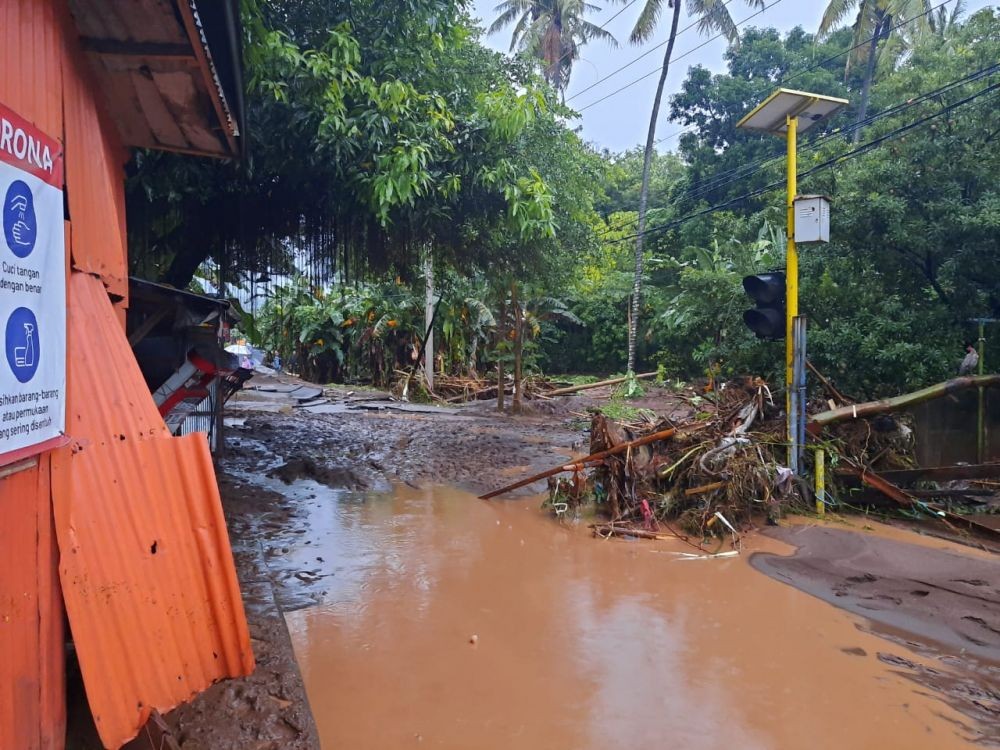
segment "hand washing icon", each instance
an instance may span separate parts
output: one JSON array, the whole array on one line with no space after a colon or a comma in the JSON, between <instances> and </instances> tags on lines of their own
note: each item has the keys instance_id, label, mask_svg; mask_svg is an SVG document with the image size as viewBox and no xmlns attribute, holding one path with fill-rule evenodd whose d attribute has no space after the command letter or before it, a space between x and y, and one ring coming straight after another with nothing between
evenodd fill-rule
<instances>
[{"instance_id":1,"label":"hand washing icon","mask_svg":"<svg viewBox=\"0 0 1000 750\"><path fill-rule=\"evenodd\" d=\"M3 227L5 239L10 250L19 258L26 258L34 248L37 236L37 221L32 193L26 182L16 179L9 187L4 198L3 209Z\"/></svg>"},{"instance_id":2,"label":"hand washing icon","mask_svg":"<svg viewBox=\"0 0 1000 750\"><path fill-rule=\"evenodd\" d=\"M5 336L5 351L8 364L13 375L21 383L28 383L35 375L39 364L40 346L38 325L35 315L27 308L19 307L12 312L6 323Z\"/></svg>"}]
</instances>

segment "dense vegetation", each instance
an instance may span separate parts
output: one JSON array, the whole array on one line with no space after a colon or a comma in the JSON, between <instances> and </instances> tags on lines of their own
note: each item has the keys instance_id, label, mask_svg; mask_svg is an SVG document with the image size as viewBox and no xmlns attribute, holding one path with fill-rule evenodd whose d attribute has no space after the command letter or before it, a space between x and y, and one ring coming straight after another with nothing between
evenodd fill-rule
<instances>
[{"instance_id":1,"label":"dense vegetation","mask_svg":"<svg viewBox=\"0 0 1000 750\"><path fill-rule=\"evenodd\" d=\"M454 372L500 366L599 373L626 369L644 153L601 153L573 132L560 93L578 46L600 35L581 21L561 47L521 36L522 54L512 58L487 50L460 0L244 1L249 113L247 156L241 163L210 163L172 155L140 154L129 183L131 257L138 275L239 295L248 311L243 327L256 341L316 379L390 380L396 367L411 366L424 333L424 268L435 268L437 367ZM780 383L781 343L757 341L742 324L742 275L784 265L783 141L735 129L740 117L779 85L850 98L852 106L800 142L800 191L833 197L833 242L802 248L800 307L810 320L810 359L854 396L896 392L945 378L955 370L974 317L1000 317L1000 119L996 115L1000 82L1000 12L985 10L965 19L934 13L905 28L885 27L873 46L851 28L791 31L745 28L727 52L725 74L694 67L665 104L671 120L686 131L650 161L636 370L662 367L669 376L687 379L713 369L728 374L754 373ZM531 4L507 4L533 19Z\"/></svg>"}]
</instances>

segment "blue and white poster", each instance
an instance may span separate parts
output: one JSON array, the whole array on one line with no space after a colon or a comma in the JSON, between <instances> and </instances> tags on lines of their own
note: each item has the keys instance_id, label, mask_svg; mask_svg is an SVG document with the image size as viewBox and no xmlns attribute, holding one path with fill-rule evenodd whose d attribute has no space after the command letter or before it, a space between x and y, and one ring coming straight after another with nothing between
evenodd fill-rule
<instances>
[{"instance_id":1,"label":"blue and white poster","mask_svg":"<svg viewBox=\"0 0 1000 750\"><path fill-rule=\"evenodd\" d=\"M65 428L66 358L66 261L63 216L63 162L61 145L0 103L0 277L0 333L3 337L3 353L0 357L0 465L20 460L59 444Z\"/></svg>"}]
</instances>

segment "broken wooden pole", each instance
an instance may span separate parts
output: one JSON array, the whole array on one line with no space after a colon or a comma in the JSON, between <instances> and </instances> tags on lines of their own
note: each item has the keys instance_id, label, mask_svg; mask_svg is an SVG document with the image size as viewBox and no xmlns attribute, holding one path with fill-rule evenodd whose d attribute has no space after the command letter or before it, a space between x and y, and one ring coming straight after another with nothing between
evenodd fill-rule
<instances>
[{"instance_id":1,"label":"broken wooden pole","mask_svg":"<svg viewBox=\"0 0 1000 750\"><path fill-rule=\"evenodd\" d=\"M624 382L628 379L628 375L624 377L614 378L601 381L557 389L547 392L547 396L567 395L581 391L609 385L616 385ZM647 379L656 377L657 372L652 372L635 375L634 378L637 380Z\"/></svg>"},{"instance_id":2,"label":"broken wooden pole","mask_svg":"<svg viewBox=\"0 0 1000 750\"><path fill-rule=\"evenodd\" d=\"M934 481L973 480L1000 477L1000 463L956 465L933 467L925 467L913 469L889 470L879 472L880 476L898 485L907 485L920 480ZM856 472L849 469L838 469L835 473L839 476L856 476Z\"/></svg>"},{"instance_id":3,"label":"broken wooden pole","mask_svg":"<svg viewBox=\"0 0 1000 750\"><path fill-rule=\"evenodd\" d=\"M613 536L621 536L632 537L656 540L664 540L676 538L672 535L660 534L645 530L621 526L616 526L612 524L591 524L594 534L604 537Z\"/></svg>"},{"instance_id":4,"label":"broken wooden pole","mask_svg":"<svg viewBox=\"0 0 1000 750\"><path fill-rule=\"evenodd\" d=\"M858 476L865 485L877 490L903 507L911 507L916 503L913 495L893 484L871 470L854 467L849 467L850 471ZM1000 535L1000 529L994 528L975 519L952 512L935 503L921 502L920 506L944 520L954 523L959 523L973 530L986 533L991 536Z\"/></svg>"},{"instance_id":5,"label":"broken wooden pole","mask_svg":"<svg viewBox=\"0 0 1000 750\"><path fill-rule=\"evenodd\" d=\"M912 507L914 498L903 490L869 469L865 469L849 466L845 471L859 477L862 483L878 491L898 504L904 507Z\"/></svg>"},{"instance_id":6,"label":"broken wooden pole","mask_svg":"<svg viewBox=\"0 0 1000 750\"><path fill-rule=\"evenodd\" d=\"M667 440L676 433L676 428L670 428L628 442L622 443L610 449L591 454L585 458L555 467L514 483L480 496L480 499L490 499L562 472L582 470L586 464L600 461L610 456L625 452L630 448L637 447L661 440Z\"/></svg>"},{"instance_id":7,"label":"broken wooden pole","mask_svg":"<svg viewBox=\"0 0 1000 750\"><path fill-rule=\"evenodd\" d=\"M815 435L823 427L841 421L873 416L878 414L900 410L920 403L971 388L1000 386L1000 374L958 377L914 392L886 399L841 407L816 414L809 421L808 430Z\"/></svg>"}]
</instances>

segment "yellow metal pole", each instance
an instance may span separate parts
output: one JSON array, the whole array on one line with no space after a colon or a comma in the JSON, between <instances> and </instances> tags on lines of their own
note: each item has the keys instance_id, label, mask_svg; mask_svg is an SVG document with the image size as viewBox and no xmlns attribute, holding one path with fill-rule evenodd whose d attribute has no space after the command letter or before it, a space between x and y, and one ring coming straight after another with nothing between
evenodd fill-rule
<instances>
[{"instance_id":1,"label":"yellow metal pole","mask_svg":"<svg viewBox=\"0 0 1000 750\"><path fill-rule=\"evenodd\" d=\"M815 483L816 505L816 512L821 516L825 516L825 450L819 447L815 452Z\"/></svg>"},{"instance_id":2,"label":"yellow metal pole","mask_svg":"<svg viewBox=\"0 0 1000 750\"><path fill-rule=\"evenodd\" d=\"M798 314L798 260L794 234L795 227L794 206L794 199L797 193L797 116L787 116L787 226L786 277L786 412L786 432L790 442L792 438L792 421L795 417L791 413L791 390L793 386L793 367L794 359L793 336L793 320Z\"/></svg>"}]
</instances>

